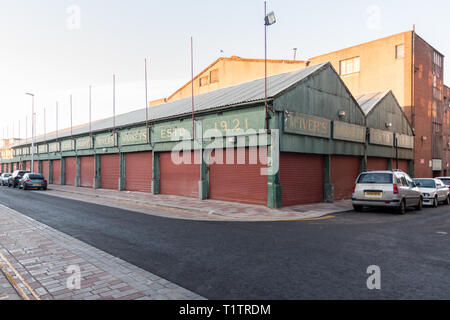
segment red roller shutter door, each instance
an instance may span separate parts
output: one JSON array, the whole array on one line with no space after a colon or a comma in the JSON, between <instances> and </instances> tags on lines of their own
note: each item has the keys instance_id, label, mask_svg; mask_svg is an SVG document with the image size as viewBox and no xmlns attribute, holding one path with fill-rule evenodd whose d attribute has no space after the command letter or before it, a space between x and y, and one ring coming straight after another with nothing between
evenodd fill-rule
<instances>
[{"instance_id":1,"label":"red roller shutter door","mask_svg":"<svg viewBox=\"0 0 450 320\"><path fill-rule=\"evenodd\" d=\"M388 160L385 158L383 158L369 157L367 161L367 170L372 170L370 171L377 170L387 170L388 166Z\"/></svg>"},{"instance_id":2,"label":"red roller shutter door","mask_svg":"<svg viewBox=\"0 0 450 320\"><path fill-rule=\"evenodd\" d=\"M246 148L239 150L233 149L234 163L226 163L226 150L223 150L222 154L217 153L217 157L221 157L221 163L214 163L210 165L210 193L209 195L210 199L239 202L245 203L267 205L267 191L268 176L261 174L261 169L265 168L267 163L267 153L261 155L261 158L257 149L252 149ZM251 159L257 160L255 165L250 163L248 154L254 150L256 157ZM210 156L216 157L214 151Z\"/></svg>"},{"instance_id":3,"label":"red roller shutter door","mask_svg":"<svg viewBox=\"0 0 450 320\"><path fill-rule=\"evenodd\" d=\"M200 177L200 164L194 164L194 153L187 151L191 159L190 164L184 163L177 165L171 160L171 152L160 153L160 188L161 194L167 194L191 197L198 197L198 184ZM181 152L179 157L183 156Z\"/></svg>"},{"instance_id":4,"label":"red roller shutter door","mask_svg":"<svg viewBox=\"0 0 450 320\"><path fill-rule=\"evenodd\" d=\"M74 186L75 185L76 173L76 157L67 157L69 158L65 158L65 184L70 186Z\"/></svg>"},{"instance_id":5,"label":"red roller shutter door","mask_svg":"<svg viewBox=\"0 0 450 320\"><path fill-rule=\"evenodd\" d=\"M108 155L101 155L101 189L109 189L118 190L118 183L120 175L120 158L119 154L112 154Z\"/></svg>"},{"instance_id":6,"label":"red roller shutter door","mask_svg":"<svg viewBox=\"0 0 450 320\"><path fill-rule=\"evenodd\" d=\"M47 160L43 161L42 162L42 173L45 179L48 180L49 178L49 161Z\"/></svg>"},{"instance_id":7,"label":"red roller shutter door","mask_svg":"<svg viewBox=\"0 0 450 320\"><path fill-rule=\"evenodd\" d=\"M399 160L398 163L399 165L398 169L399 169L405 172L406 173L408 173L408 161L406 160ZM393 159L392 162L393 163L393 167L396 167L396 159Z\"/></svg>"},{"instance_id":8,"label":"red roller shutter door","mask_svg":"<svg viewBox=\"0 0 450 320\"><path fill-rule=\"evenodd\" d=\"M359 176L360 159L359 157L349 156L337 156L335 155L331 157L331 183L334 187L334 200L351 199L352 191L354 185L357 177Z\"/></svg>"},{"instance_id":9,"label":"red roller shutter door","mask_svg":"<svg viewBox=\"0 0 450 320\"><path fill-rule=\"evenodd\" d=\"M125 188L130 191L151 192L152 168L152 152L139 152L135 153L127 153L125 156L126 165L125 163L126 171L125 175L126 177L126 183Z\"/></svg>"},{"instance_id":10,"label":"red roller shutter door","mask_svg":"<svg viewBox=\"0 0 450 320\"><path fill-rule=\"evenodd\" d=\"M26 161L25 164L25 170L28 171L32 171L30 169L30 165L31 161Z\"/></svg>"},{"instance_id":11,"label":"red roller shutter door","mask_svg":"<svg viewBox=\"0 0 450 320\"><path fill-rule=\"evenodd\" d=\"M61 160L53 160L52 169L53 184L57 184L58 185L60 184L61 170Z\"/></svg>"},{"instance_id":12,"label":"red roller shutter door","mask_svg":"<svg viewBox=\"0 0 450 320\"><path fill-rule=\"evenodd\" d=\"M93 182L95 175L95 161L94 156L82 156L84 157L80 157L80 186L83 187L93 187Z\"/></svg>"},{"instance_id":13,"label":"red roller shutter door","mask_svg":"<svg viewBox=\"0 0 450 320\"><path fill-rule=\"evenodd\" d=\"M282 205L287 206L323 202L323 155L316 155L293 153L281 153L280 158L280 181L282 188Z\"/></svg>"}]
</instances>

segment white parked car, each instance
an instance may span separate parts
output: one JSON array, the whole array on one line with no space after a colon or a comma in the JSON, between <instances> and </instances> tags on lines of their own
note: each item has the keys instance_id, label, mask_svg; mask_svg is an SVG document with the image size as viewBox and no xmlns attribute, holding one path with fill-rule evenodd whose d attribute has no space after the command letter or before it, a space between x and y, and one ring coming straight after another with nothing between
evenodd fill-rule
<instances>
[{"instance_id":1,"label":"white parked car","mask_svg":"<svg viewBox=\"0 0 450 320\"><path fill-rule=\"evenodd\" d=\"M419 188L422 194L423 198L423 205L430 205L434 207L437 207L439 203L450 204L450 197L449 193L450 193L449 189L440 179L432 178L418 178L413 180Z\"/></svg>"},{"instance_id":2,"label":"white parked car","mask_svg":"<svg viewBox=\"0 0 450 320\"><path fill-rule=\"evenodd\" d=\"M437 179L441 180L446 186L450 188L450 177L437 177Z\"/></svg>"},{"instance_id":3,"label":"white parked car","mask_svg":"<svg viewBox=\"0 0 450 320\"><path fill-rule=\"evenodd\" d=\"M378 207L395 208L401 214L405 214L407 207L413 207L417 210L422 210L422 196L419 189L409 175L399 170L391 171L370 171L361 173L358 177L352 193L352 202L354 210L358 212L365 207Z\"/></svg>"}]
</instances>

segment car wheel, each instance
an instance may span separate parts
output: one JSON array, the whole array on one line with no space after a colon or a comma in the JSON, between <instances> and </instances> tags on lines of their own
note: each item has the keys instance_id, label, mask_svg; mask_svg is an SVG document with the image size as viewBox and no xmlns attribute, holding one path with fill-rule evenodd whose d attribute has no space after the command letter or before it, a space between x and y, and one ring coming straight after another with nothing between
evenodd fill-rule
<instances>
[{"instance_id":1,"label":"car wheel","mask_svg":"<svg viewBox=\"0 0 450 320\"><path fill-rule=\"evenodd\" d=\"M424 198L420 197L419 202L417 206L414 208L418 211L421 211L423 207L423 199Z\"/></svg>"},{"instance_id":2,"label":"car wheel","mask_svg":"<svg viewBox=\"0 0 450 320\"><path fill-rule=\"evenodd\" d=\"M398 208L398 212L401 216L402 215L406 214L406 209L405 200L402 200L400 204L400 207Z\"/></svg>"},{"instance_id":3,"label":"car wheel","mask_svg":"<svg viewBox=\"0 0 450 320\"><path fill-rule=\"evenodd\" d=\"M43 189L44 191L47 190L47 187L44 187Z\"/></svg>"},{"instance_id":4,"label":"car wheel","mask_svg":"<svg viewBox=\"0 0 450 320\"><path fill-rule=\"evenodd\" d=\"M23 190L27 190L27 188L24 184L23 186Z\"/></svg>"},{"instance_id":5,"label":"car wheel","mask_svg":"<svg viewBox=\"0 0 450 320\"><path fill-rule=\"evenodd\" d=\"M444 203L447 205L449 205L450 203L450 195L448 195Z\"/></svg>"},{"instance_id":6,"label":"car wheel","mask_svg":"<svg viewBox=\"0 0 450 320\"><path fill-rule=\"evenodd\" d=\"M433 201L433 207L436 208L438 207L438 200L436 196Z\"/></svg>"},{"instance_id":7,"label":"car wheel","mask_svg":"<svg viewBox=\"0 0 450 320\"><path fill-rule=\"evenodd\" d=\"M353 205L353 208L355 212L359 212L363 211L363 206L357 205Z\"/></svg>"}]
</instances>

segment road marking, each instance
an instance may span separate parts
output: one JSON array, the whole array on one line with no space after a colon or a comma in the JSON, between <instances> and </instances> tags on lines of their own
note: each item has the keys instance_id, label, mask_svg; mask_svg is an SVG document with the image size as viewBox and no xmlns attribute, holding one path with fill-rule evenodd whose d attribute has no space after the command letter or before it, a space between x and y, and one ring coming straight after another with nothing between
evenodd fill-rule
<instances>
[{"instance_id":1,"label":"road marking","mask_svg":"<svg viewBox=\"0 0 450 320\"><path fill-rule=\"evenodd\" d=\"M449 233L445 232L437 232L437 234L443 235L447 235Z\"/></svg>"},{"instance_id":2,"label":"road marking","mask_svg":"<svg viewBox=\"0 0 450 320\"><path fill-rule=\"evenodd\" d=\"M9 296L3 296L5 297L0 297L0 300L5 300L9 298Z\"/></svg>"},{"instance_id":3,"label":"road marking","mask_svg":"<svg viewBox=\"0 0 450 320\"><path fill-rule=\"evenodd\" d=\"M25 280L20 274L8 260L1 252L0 255L0 259L2 259L10 268L20 280L24 286L28 289L35 298L37 300L41 300L40 296L34 291L34 290ZM26 300L30 300L30 299L17 284L3 265L0 264L1 268L8 273L7 277L15 283L14 286L25 295L24 299Z\"/></svg>"}]
</instances>

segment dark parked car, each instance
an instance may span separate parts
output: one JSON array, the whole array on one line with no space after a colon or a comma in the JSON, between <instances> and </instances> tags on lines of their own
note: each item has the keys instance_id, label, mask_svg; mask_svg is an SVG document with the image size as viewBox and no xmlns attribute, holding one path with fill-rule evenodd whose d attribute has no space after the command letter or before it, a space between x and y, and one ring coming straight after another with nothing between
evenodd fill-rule
<instances>
[{"instance_id":1,"label":"dark parked car","mask_svg":"<svg viewBox=\"0 0 450 320\"><path fill-rule=\"evenodd\" d=\"M2 186L7 186L8 184L8 180L11 175L11 173L3 173L0 178L1 182L0 180Z\"/></svg>"},{"instance_id":2,"label":"dark parked car","mask_svg":"<svg viewBox=\"0 0 450 320\"><path fill-rule=\"evenodd\" d=\"M30 171L18 170L17 170L13 172L13 174L9 177L8 182L8 187L12 187L14 188L18 186L19 181L23 176L26 173L30 173Z\"/></svg>"},{"instance_id":3,"label":"dark parked car","mask_svg":"<svg viewBox=\"0 0 450 320\"><path fill-rule=\"evenodd\" d=\"M22 188L25 190L32 189L47 190L47 179L46 181L42 174L38 173L25 173L19 181L18 185L19 189Z\"/></svg>"}]
</instances>

